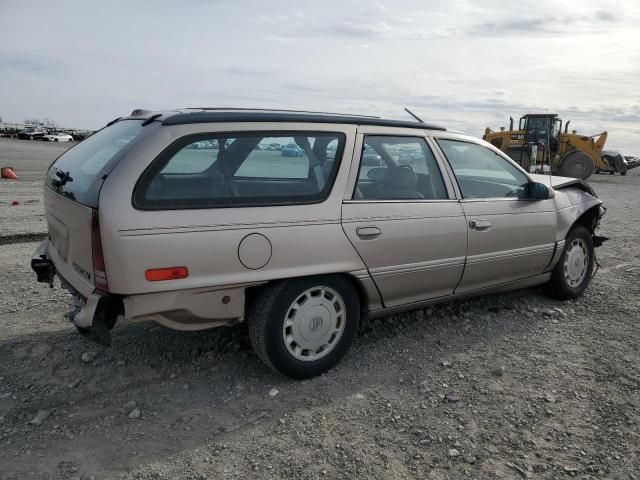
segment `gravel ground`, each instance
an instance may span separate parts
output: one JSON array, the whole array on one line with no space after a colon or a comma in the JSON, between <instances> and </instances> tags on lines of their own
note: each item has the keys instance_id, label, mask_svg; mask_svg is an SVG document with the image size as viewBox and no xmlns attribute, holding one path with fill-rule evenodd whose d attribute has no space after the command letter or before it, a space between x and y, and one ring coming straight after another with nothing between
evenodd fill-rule
<instances>
[{"instance_id":1,"label":"gravel ground","mask_svg":"<svg viewBox=\"0 0 640 480\"><path fill-rule=\"evenodd\" d=\"M65 292L36 283L27 263L37 243L14 243L0 246L0 479L49 478L87 479L326 478L418 478L451 479L583 478L640 479L640 312L640 223L640 176L595 176L591 181L609 209L601 231L612 238L598 252L601 266L585 296L577 301L560 302L547 298L539 288L449 303L387 318L364 322L355 346L336 369L316 379L296 383L275 375L263 367L251 350L242 325L199 333L178 333L147 322L115 327L113 347L105 348L86 341L63 319ZM32 185L35 199L33 215L42 215L39 188ZM42 157L45 168L56 152L38 144ZM30 179L25 167L22 179L39 183L37 170Z\"/></svg>"},{"instance_id":2,"label":"gravel ground","mask_svg":"<svg viewBox=\"0 0 640 480\"><path fill-rule=\"evenodd\" d=\"M54 142L34 141L0 138L0 167L13 166L19 179L18 181L0 179L0 229L0 244L31 239L38 239L46 229L46 224L44 215L42 194L44 174L51 163L66 150L76 143L66 142L62 143ZM12 205L16 200L19 205Z\"/></svg>"}]
</instances>

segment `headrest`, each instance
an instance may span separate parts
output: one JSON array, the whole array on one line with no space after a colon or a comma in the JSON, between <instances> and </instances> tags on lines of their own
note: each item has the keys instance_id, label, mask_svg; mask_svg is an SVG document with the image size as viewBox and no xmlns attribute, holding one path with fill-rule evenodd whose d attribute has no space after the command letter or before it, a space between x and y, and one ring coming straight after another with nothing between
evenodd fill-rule
<instances>
[{"instance_id":1,"label":"headrest","mask_svg":"<svg viewBox=\"0 0 640 480\"><path fill-rule=\"evenodd\" d=\"M391 187L406 189L415 189L418 183L418 179L417 175L409 165L403 165L387 169L383 181L384 185Z\"/></svg>"}]
</instances>

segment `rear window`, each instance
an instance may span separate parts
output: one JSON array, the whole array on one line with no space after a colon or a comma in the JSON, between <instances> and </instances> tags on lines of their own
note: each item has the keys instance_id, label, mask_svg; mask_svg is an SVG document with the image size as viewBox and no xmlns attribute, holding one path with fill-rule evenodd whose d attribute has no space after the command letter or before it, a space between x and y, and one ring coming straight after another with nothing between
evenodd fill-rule
<instances>
[{"instance_id":1,"label":"rear window","mask_svg":"<svg viewBox=\"0 0 640 480\"><path fill-rule=\"evenodd\" d=\"M57 193L79 203L96 208L98 202L99 190L105 175L109 173L119 158L118 154L137 136L142 127L142 120L123 120L101 130L67 151L54 162L47 173L46 184Z\"/></svg>"},{"instance_id":2,"label":"rear window","mask_svg":"<svg viewBox=\"0 0 640 480\"><path fill-rule=\"evenodd\" d=\"M279 132L233 133L231 134L201 134L184 137L166 149L143 174L135 188L133 202L136 208L146 210L179 209L240 206L279 205L322 202L328 196L335 177L344 146L345 136L339 133L313 132Z\"/></svg>"}]
</instances>

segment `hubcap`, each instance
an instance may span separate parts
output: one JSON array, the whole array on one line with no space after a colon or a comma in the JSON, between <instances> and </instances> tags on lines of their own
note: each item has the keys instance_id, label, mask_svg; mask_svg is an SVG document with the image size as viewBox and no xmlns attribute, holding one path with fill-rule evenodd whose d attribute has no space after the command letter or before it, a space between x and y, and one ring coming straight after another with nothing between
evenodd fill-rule
<instances>
[{"instance_id":1,"label":"hubcap","mask_svg":"<svg viewBox=\"0 0 640 480\"><path fill-rule=\"evenodd\" d=\"M339 342L345 327L346 308L342 298L336 291L328 287L321 286L307 289L294 300L287 311L283 328L283 337L285 345L290 354L300 361L315 361L325 356L332 351Z\"/></svg>"},{"instance_id":2,"label":"hubcap","mask_svg":"<svg viewBox=\"0 0 640 480\"><path fill-rule=\"evenodd\" d=\"M583 239L579 238L573 240L567 249L564 262L564 273L566 281L570 287L575 288L579 286L584 280L588 272L589 258L589 254L586 243Z\"/></svg>"}]
</instances>

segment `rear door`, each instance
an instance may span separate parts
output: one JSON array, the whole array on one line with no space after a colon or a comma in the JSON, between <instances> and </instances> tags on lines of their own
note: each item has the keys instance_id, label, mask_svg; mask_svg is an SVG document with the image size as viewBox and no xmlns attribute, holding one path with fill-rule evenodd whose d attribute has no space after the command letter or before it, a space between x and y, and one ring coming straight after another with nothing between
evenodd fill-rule
<instances>
[{"instance_id":1,"label":"rear door","mask_svg":"<svg viewBox=\"0 0 640 480\"><path fill-rule=\"evenodd\" d=\"M554 253L557 216L553 200L532 200L529 189L530 181L526 174L511 162L491 149L476 143L450 138L439 138L437 142L452 168L462 196L461 204L468 224L468 251L464 275L455 293L463 293L542 274Z\"/></svg>"},{"instance_id":2,"label":"rear door","mask_svg":"<svg viewBox=\"0 0 640 480\"><path fill-rule=\"evenodd\" d=\"M391 307L450 295L462 276L467 244L467 229L464 214L454 195L452 185L441 172L441 167L421 131L400 129L389 136L389 130L376 127L359 127L356 146L358 169L351 172L349 197L344 200L342 210L342 223L345 232L365 263L382 296L385 307ZM367 159L362 161L364 151Z\"/></svg>"}]
</instances>

